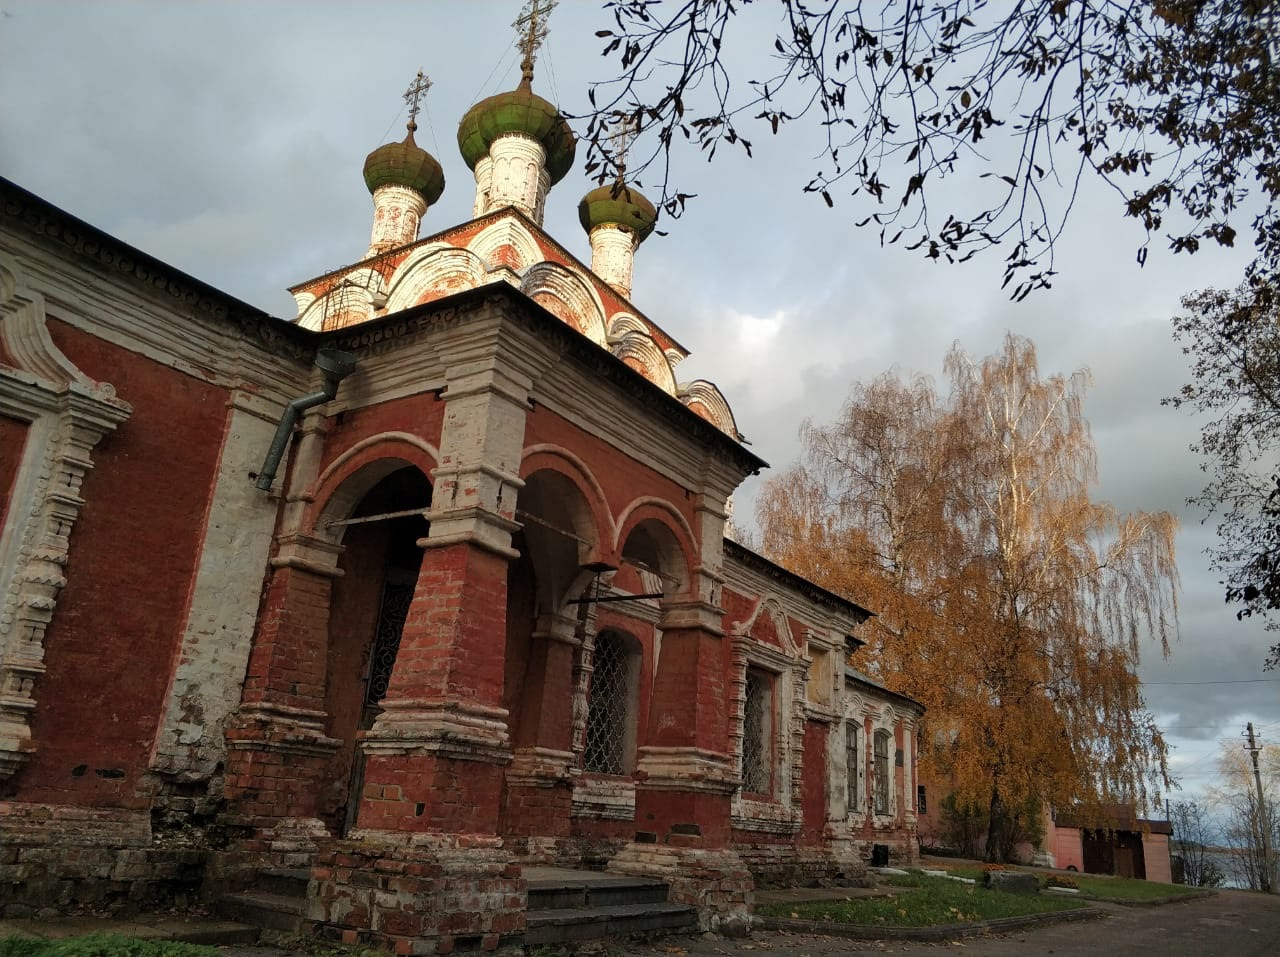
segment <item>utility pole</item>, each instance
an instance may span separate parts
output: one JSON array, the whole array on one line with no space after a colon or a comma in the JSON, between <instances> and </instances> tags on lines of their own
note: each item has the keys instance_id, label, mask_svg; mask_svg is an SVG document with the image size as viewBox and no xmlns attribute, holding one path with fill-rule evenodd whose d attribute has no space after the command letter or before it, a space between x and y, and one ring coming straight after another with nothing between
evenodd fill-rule
<instances>
[{"instance_id":1,"label":"utility pole","mask_svg":"<svg viewBox=\"0 0 1280 957\"><path fill-rule=\"evenodd\" d=\"M1246 750L1250 753L1258 800L1258 825L1261 838L1262 862L1260 888L1263 892L1270 893L1274 890L1271 885L1272 870L1270 844L1270 834L1271 826L1269 809L1266 803L1260 773L1258 756L1261 749L1256 743L1253 722L1247 722L1247 741Z\"/></svg>"}]
</instances>

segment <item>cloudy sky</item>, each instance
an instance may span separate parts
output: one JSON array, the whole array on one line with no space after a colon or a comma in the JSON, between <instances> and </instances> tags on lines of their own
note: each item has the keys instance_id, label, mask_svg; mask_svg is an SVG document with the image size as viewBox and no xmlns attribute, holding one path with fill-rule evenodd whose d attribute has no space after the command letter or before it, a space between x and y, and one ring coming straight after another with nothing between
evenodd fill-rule
<instances>
[{"instance_id":1,"label":"cloudy sky","mask_svg":"<svg viewBox=\"0 0 1280 957\"><path fill-rule=\"evenodd\" d=\"M846 202L832 210L800 190L814 170L817 146L804 134L774 138L757 128L755 160L724 152L711 168L690 153L676 169L683 189L697 194L686 215L649 240L637 255L633 300L694 354L678 371L681 380L708 377L722 387L755 451L779 468L796 458L800 420L830 421L852 384L894 367L940 376L943 356L955 342L977 357L994 352L1009 329L1037 344L1042 374L1089 367L1095 381L1086 406L1099 452L1100 497L1124 509L1169 510L1181 515L1182 633L1168 662L1152 647L1142 669L1148 700L1175 746L1173 765L1192 796L1211 781L1218 740L1236 741L1250 719L1267 742L1280 741L1280 674L1260 671L1270 637L1258 623L1236 621L1202 555L1213 529L1183 503L1203 480L1189 446L1196 422L1158 404L1187 380L1186 364L1168 333L1181 294L1204 287L1235 285L1246 255L1215 251L1175 259L1156 250L1144 270L1133 262L1141 233L1117 216L1115 197L1087 187L1058 250L1056 287L1013 306L1001 295L998 257L955 267L931 264L852 227L866 212ZM457 123L472 102L515 85L519 72L509 24L519 10L516 0L460 2L0 2L0 174L178 268L287 320L295 314L286 286L358 259L367 246L372 208L360 171L366 153L404 131L403 91L420 67L435 81L417 139L443 163L448 187L424 220L424 234L469 219L475 185L454 144ZM566 0L555 14L534 87L569 112L586 112L586 86L608 75L594 31L607 25L596 3ZM546 228L584 261L591 255L576 217L576 202L591 185L578 169L552 190ZM765 3L746 27L735 62L760 63L772 45L771 6ZM757 478L738 494L739 515L750 515Z\"/></svg>"}]
</instances>

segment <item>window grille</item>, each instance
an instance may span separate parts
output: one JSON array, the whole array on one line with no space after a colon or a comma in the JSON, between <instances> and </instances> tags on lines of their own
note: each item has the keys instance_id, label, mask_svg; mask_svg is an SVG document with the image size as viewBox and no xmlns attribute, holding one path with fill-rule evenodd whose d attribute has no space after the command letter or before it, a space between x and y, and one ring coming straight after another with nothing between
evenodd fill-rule
<instances>
[{"instance_id":1,"label":"window grille","mask_svg":"<svg viewBox=\"0 0 1280 957\"><path fill-rule=\"evenodd\" d=\"M920 784L917 788L917 813L923 815L927 815L927 800L926 787Z\"/></svg>"},{"instance_id":2,"label":"window grille","mask_svg":"<svg viewBox=\"0 0 1280 957\"><path fill-rule=\"evenodd\" d=\"M874 737L875 813L880 814L890 814L890 774L889 751L889 732L882 730L877 730Z\"/></svg>"},{"instance_id":3,"label":"window grille","mask_svg":"<svg viewBox=\"0 0 1280 957\"><path fill-rule=\"evenodd\" d=\"M397 581L389 580L384 585L376 632L371 652L365 698L365 706L376 705L384 698L387 692L407 616L414 594L416 582L401 580Z\"/></svg>"},{"instance_id":4,"label":"window grille","mask_svg":"<svg viewBox=\"0 0 1280 957\"><path fill-rule=\"evenodd\" d=\"M626 749L629 709L628 657L619 638L607 631L596 637L588 709L583 769L590 772L619 775L628 773Z\"/></svg>"},{"instance_id":5,"label":"window grille","mask_svg":"<svg viewBox=\"0 0 1280 957\"><path fill-rule=\"evenodd\" d=\"M858 798L859 756L858 739L861 729L859 725L853 721L847 721L845 725L846 739L847 791L847 806L851 813L859 807Z\"/></svg>"},{"instance_id":6,"label":"window grille","mask_svg":"<svg viewBox=\"0 0 1280 957\"><path fill-rule=\"evenodd\" d=\"M759 673L748 671L746 677L743 723L743 790L750 793L767 794L771 791L771 763L772 751L769 740L771 709L771 686L768 679Z\"/></svg>"}]
</instances>

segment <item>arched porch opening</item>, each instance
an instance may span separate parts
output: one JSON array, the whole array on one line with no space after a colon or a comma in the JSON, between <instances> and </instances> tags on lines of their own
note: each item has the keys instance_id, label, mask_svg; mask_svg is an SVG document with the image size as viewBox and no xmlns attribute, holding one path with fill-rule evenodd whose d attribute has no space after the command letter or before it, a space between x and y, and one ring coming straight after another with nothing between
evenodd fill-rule
<instances>
[{"instance_id":1,"label":"arched porch opening","mask_svg":"<svg viewBox=\"0 0 1280 957\"><path fill-rule=\"evenodd\" d=\"M513 759L507 771L500 828L514 840L512 846L530 859L547 858L556 839L569 834L570 796L568 785L575 762L573 751L575 672L588 608L578 601L595 577L589 566L598 552L599 535L593 511L582 488L568 475L553 468L540 468L525 477L516 516L522 527L512 538L519 557L508 564L508 603L503 705L508 710Z\"/></svg>"},{"instance_id":2,"label":"arched porch opening","mask_svg":"<svg viewBox=\"0 0 1280 957\"><path fill-rule=\"evenodd\" d=\"M335 498L353 503L347 516L335 519L331 510L319 531L343 546L330 604L325 693L326 735L341 742L331 760L321 804L321 816L333 834L343 834L355 826L362 788L364 760L359 737L373 726L389 684L404 625L413 596L423 553L418 541L428 536L429 524L421 513L431 505L431 485L421 470L400 460L375 461L349 478Z\"/></svg>"},{"instance_id":3,"label":"arched porch opening","mask_svg":"<svg viewBox=\"0 0 1280 957\"><path fill-rule=\"evenodd\" d=\"M656 517L643 517L627 530L620 549L622 564L614 586L628 589L636 594L661 595L664 600L684 595L689 587L689 560L678 536L663 519Z\"/></svg>"}]
</instances>

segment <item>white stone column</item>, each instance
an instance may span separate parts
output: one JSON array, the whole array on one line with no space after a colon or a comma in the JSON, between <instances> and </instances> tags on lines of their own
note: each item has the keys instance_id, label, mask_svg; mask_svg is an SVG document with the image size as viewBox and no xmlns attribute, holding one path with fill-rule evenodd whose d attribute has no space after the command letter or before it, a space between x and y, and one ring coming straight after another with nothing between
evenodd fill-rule
<instances>
[{"instance_id":1,"label":"white stone column","mask_svg":"<svg viewBox=\"0 0 1280 957\"><path fill-rule=\"evenodd\" d=\"M607 283L624 298L630 298L632 283L634 254L637 243L635 234L617 225L605 223L594 227L589 234L592 256L591 268L593 272Z\"/></svg>"},{"instance_id":2,"label":"white stone column","mask_svg":"<svg viewBox=\"0 0 1280 957\"><path fill-rule=\"evenodd\" d=\"M223 726L239 701L254 632L258 605L279 503L261 494L245 476L255 470L275 431L278 411L249 393L236 392L229 403L223 443L179 656L170 686L151 757L152 769L199 779L210 777L224 758Z\"/></svg>"},{"instance_id":3,"label":"white stone column","mask_svg":"<svg viewBox=\"0 0 1280 957\"><path fill-rule=\"evenodd\" d=\"M379 187L373 192L374 218L370 244L366 258L417 240L421 219L428 207L425 198L415 190L401 185L387 184Z\"/></svg>"},{"instance_id":4,"label":"white stone column","mask_svg":"<svg viewBox=\"0 0 1280 957\"><path fill-rule=\"evenodd\" d=\"M917 821L917 811L916 788L914 778L914 746L913 742L914 722L912 718L904 718L903 723L904 784L904 820L911 825Z\"/></svg>"},{"instance_id":5,"label":"white stone column","mask_svg":"<svg viewBox=\"0 0 1280 957\"><path fill-rule=\"evenodd\" d=\"M514 206L541 226L543 205L549 185L549 176L546 171L546 150L536 139L522 134L508 133L496 139L490 146L489 159L491 163L489 199L485 213L508 206Z\"/></svg>"},{"instance_id":6,"label":"white stone column","mask_svg":"<svg viewBox=\"0 0 1280 957\"><path fill-rule=\"evenodd\" d=\"M488 212L492 183L493 161L486 155L478 161L474 169L476 184L476 194L473 209L473 219L478 218Z\"/></svg>"}]
</instances>

